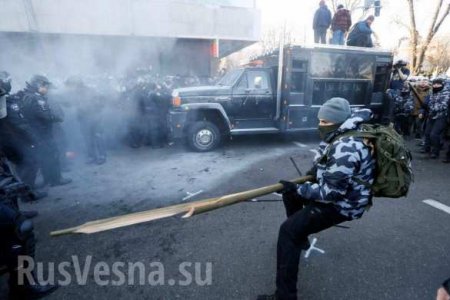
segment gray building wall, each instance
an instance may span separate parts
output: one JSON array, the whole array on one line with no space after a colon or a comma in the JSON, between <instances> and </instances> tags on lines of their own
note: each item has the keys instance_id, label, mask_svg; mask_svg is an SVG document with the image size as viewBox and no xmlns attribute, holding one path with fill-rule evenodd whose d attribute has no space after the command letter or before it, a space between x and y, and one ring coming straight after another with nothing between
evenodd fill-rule
<instances>
[{"instance_id":1,"label":"gray building wall","mask_svg":"<svg viewBox=\"0 0 450 300\"><path fill-rule=\"evenodd\" d=\"M160 37L213 39L215 38L254 41L258 40L260 35L260 12L252 6L252 1L208 0L204 1L194 0L189 1L175 0L0 0L0 31L9 32L32 32L66 34L113 35ZM241 2L241 6L236 6Z\"/></svg>"},{"instance_id":2,"label":"gray building wall","mask_svg":"<svg viewBox=\"0 0 450 300\"><path fill-rule=\"evenodd\" d=\"M34 73L46 73L52 76L66 76L72 74L109 72L121 75L134 67L151 65L156 73L169 74L208 76L218 60L211 55L211 42L219 40L220 57L225 56L260 39L260 13L255 7L254 0L0 0L0 43L2 47L0 54L0 69L6 69L20 78L26 78Z\"/></svg>"}]
</instances>

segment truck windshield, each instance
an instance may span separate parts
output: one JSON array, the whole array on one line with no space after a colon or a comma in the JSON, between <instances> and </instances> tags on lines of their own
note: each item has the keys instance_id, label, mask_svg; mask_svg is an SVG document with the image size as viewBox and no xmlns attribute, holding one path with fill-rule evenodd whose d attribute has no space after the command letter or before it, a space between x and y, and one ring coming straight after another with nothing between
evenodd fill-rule
<instances>
[{"instance_id":1,"label":"truck windshield","mask_svg":"<svg viewBox=\"0 0 450 300\"><path fill-rule=\"evenodd\" d=\"M223 76L217 83L217 85L222 86L233 86L233 85L241 75L243 71L244 70L233 70L235 71L231 71Z\"/></svg>"}]
</instances>

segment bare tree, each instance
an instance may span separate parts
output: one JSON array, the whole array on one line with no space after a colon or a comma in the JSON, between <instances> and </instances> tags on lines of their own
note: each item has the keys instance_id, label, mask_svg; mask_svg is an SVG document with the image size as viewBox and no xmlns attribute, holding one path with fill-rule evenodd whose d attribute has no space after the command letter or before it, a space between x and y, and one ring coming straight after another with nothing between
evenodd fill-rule
<instances>
[{"instance_id":1,"label":"bare tree","mask_svg":"<svg viewBox=\"0 0 450 300\"><path fill-rule=\"evenodd\" d=\"M345 8L350 11L351 15L352 14L362 7L363 7L363 0L333 0L331 1L332 5L332 8L336 13L337 7L340 4L344 5Z\"/></svg>"},{"instance_id":2,"label":"bare tree","mask_svg":"<svg viewBox=\"0 0 450 300\"><path fill-rule=\"evenodd\" d=\"M406 0L408 4L410 19L409 33L410 37L411 50L411 68L414 75L421 71L427 51L431 42L450 12L450 3L444 5L444 0L438 0L437 6L435 8L431 23L427 33L423 41L419 42L419 33L417 27L415 12L415 0Z\"/></svg>"},{"instance_id":3,"label":"bare tree","mask_svg":"<svg viewBox=\"0 0 450 300\"><path fill-rule=\"evenodd\" d=\"M446 38L440 37L442 38L435 38L432 43L431 43L427 52L425 60L428 67L430 73L440 74L446 72L450 67L450 38Z\"/></svg>"}]
</instances>

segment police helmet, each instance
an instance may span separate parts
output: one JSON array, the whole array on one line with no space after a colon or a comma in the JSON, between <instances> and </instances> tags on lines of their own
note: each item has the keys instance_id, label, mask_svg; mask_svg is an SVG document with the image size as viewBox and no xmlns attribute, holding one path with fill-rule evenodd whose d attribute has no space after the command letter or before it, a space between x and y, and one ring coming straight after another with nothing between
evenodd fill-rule
<instances>
[{"instance_id":1,"label":"police helmet","mask_svg":"<svg viewBox=\"0 0 450 300\"><path fill-rule=\"evenodd\" d=\"M51 83L47 77L43 75L34 75L30 80L29 82L26 82L27 86L32 88L34 89L38 89L39 87L46 86L51 86Z\"/></svg>"}]
</instances>

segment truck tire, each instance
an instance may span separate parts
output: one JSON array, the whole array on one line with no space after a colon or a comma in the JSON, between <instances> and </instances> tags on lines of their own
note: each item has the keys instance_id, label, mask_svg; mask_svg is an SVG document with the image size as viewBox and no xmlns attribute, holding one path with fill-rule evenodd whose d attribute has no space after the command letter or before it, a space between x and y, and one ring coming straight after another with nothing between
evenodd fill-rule
<instances>
[{"instance_id":1,"label":"truck tire","mask_svg":"<svg viewBox=\"0 0 450 300\"><path fill-rule=\"evenodd\" d=\"M205 152L210 151L214 149L219 145L221 141L221 137L220 132L217 126L211 122L205 121L199 121L194 123L190 126L188 131L187 140L189 147L195 151L200 152Z\"/></svg>"}]
</instances>

